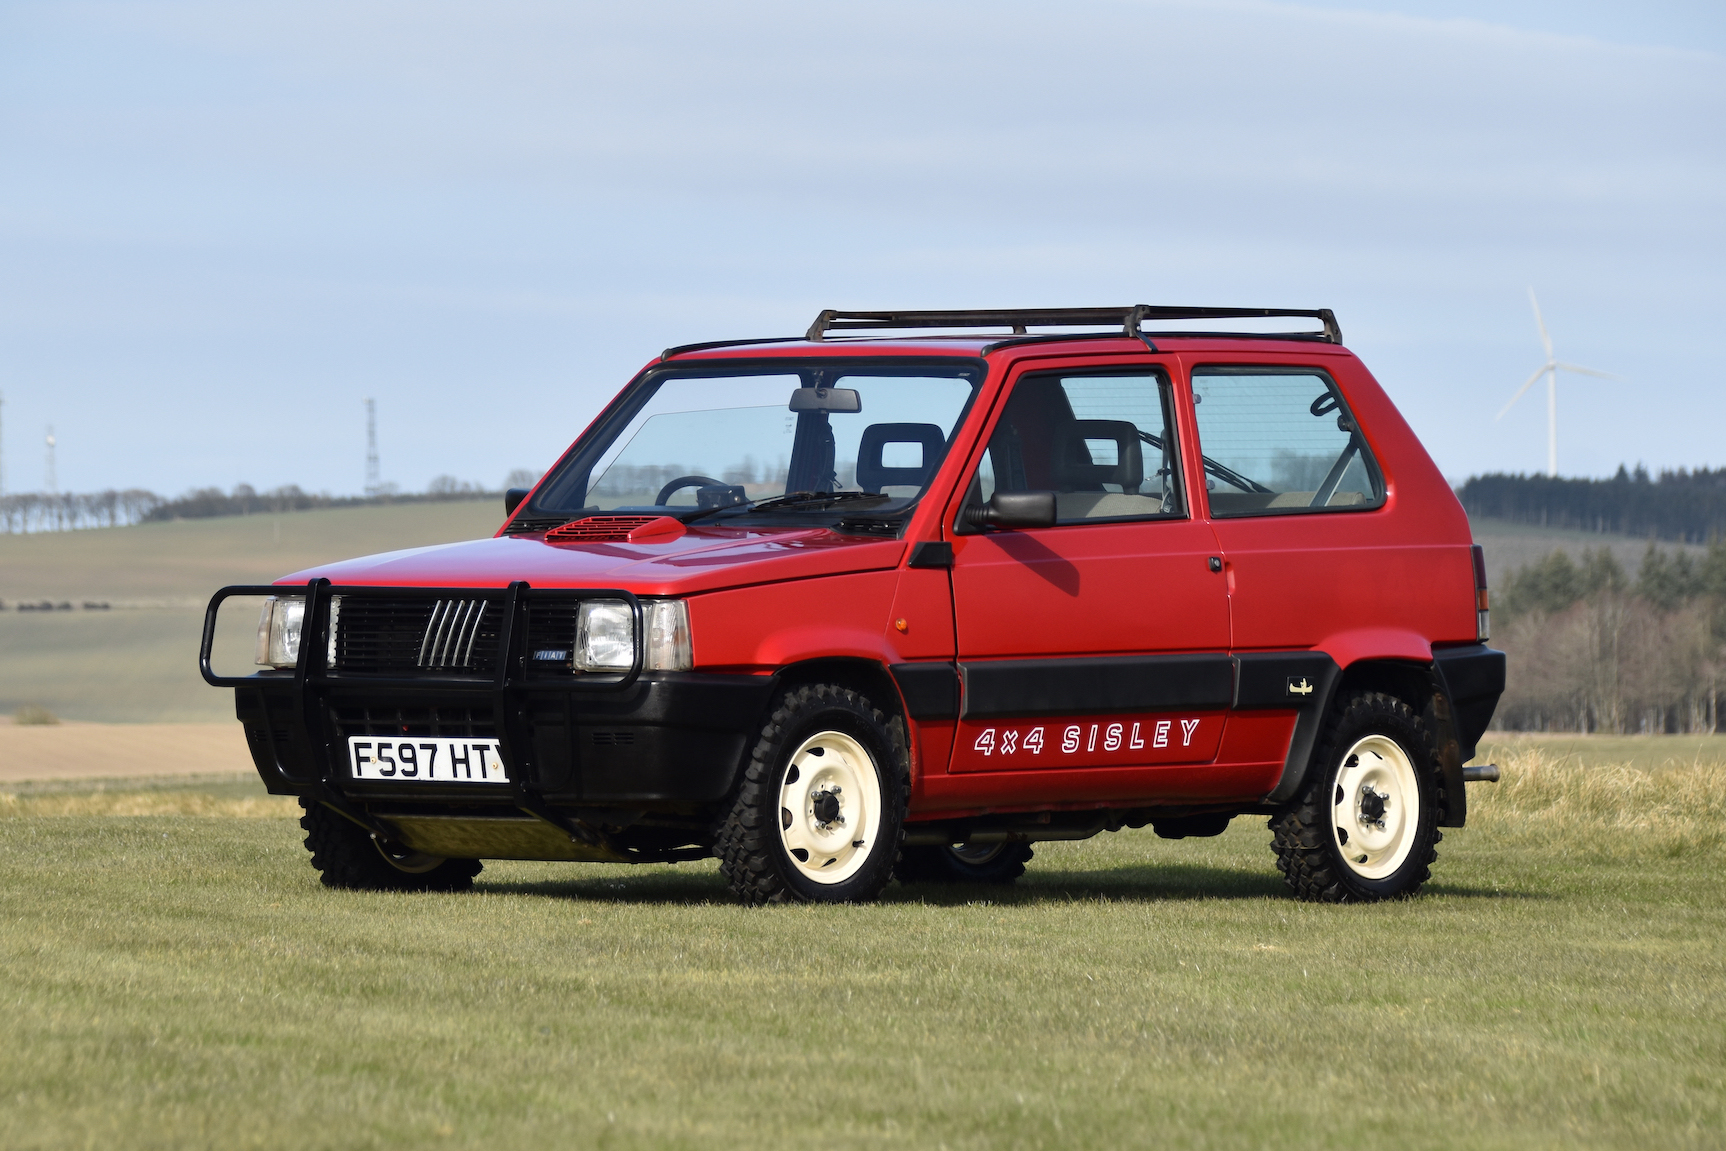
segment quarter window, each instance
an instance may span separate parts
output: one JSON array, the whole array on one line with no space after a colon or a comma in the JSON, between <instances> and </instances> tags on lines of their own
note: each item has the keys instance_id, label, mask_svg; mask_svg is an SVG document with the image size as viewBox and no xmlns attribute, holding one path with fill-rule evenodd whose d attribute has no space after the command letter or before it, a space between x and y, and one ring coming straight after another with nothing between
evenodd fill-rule
<instances>
[{"instance_id":1,"label":"quarter window","mask_svg":"<svg viewBox=\"0 0 1726 1151\"><path fill-rule=\"evenodd\" d=\"M973 501L987 501L997 491L1054 490L1057 498L1057 523L1184 516L1175 441L1170 431L1168 384L1160 375L1142 371L1132 374L1027 376L1018 382L993 433L973 489Z\"/></svg>"},{"instance_id":2,"label":"quarter window","mask_svg":"<svg viewBox=\"0 0 1726 1151\"><path fill-rule=\"evenodd\" d=\"M1380 506L1385 495L1380 473L1337 387L1324 373L1308 370L1278 371L1255 368L1197 368L1192 377L1197 425L1212 516L1224 517L1357 509Z\"/></svg>"}]
</instances>

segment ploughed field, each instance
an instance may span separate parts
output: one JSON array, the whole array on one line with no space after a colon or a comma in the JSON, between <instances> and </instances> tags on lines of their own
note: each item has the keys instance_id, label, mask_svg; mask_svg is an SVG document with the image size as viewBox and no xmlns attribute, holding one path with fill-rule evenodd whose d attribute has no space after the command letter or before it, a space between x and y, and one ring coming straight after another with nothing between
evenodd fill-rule
<instances>
[{"instance_id":1,"label":"ploughed field","mask_svg":"<svg viewBox=\"0 0 1726 1151\"><path fill-rule=\"evenodd\" d=\"M293 807L238 774L163 781L0 784L0 968L6 972L0 1147L1088 1147L1721 1147L1726 1130L1726 740L1649 738L1574 750L1522 737L1486 751L1505 766L1505 783L1471 786L1471 826L1445 834L1436 880L1419 900L1376 906L1309 906L1284 895L1261 819L1239 819L1222 838L1165 843L1147 830L1043 847L1013 889L892 888L877 906L748 910L731 903L712 864L657 867L491 863L466 895L362 894L321 889L299 846Z\"/></svg>"}]
</instances>

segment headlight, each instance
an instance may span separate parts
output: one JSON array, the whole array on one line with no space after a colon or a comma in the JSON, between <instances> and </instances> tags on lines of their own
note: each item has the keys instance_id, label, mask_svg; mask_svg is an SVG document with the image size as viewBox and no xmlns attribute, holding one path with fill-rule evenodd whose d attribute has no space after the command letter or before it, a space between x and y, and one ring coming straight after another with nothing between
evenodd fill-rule
<instances>
[{"instance_id":1,"label":"headlight","mask_svg":"<svg viewBox=\"0 0 1726 1151\"><path fill-rule=\"evenodd\" d=\"M687 671L693 668L692 647L687 601L668 599L664 600L646 600L642 602L644 621L647 636L645 665L648 670Z\"/></svg>"},{"instance_id":2,"label":"headlight","mask_svg":"<svg viewBox=\"0 0 1726 1151\"><path fill-rule=\"evenodd\" d=\"M581 672L626 672L633 666L635 657L634 615L627 603L608 599L582 602L578 616L575 667ZM642 600L641 604L644 629L646 633L644 670L687 671L693 666L691 637L687 604L681 600Z\"/></svg>"},{"instance_id":3,"label":"headlight","mask_svg":"<svg viewBox=\"0 0 1726 1151\"><path fill-rule=\"evenodd\" d=\"M635 653L633 612L627 602L607 600L584 601L578 610L576 668L584 672L612 672L627 671L633 666Z\"/></svg>"},{"instance_id":4,"label":"headlight","mask_svg":"<svg viewBox=\"0 0 1726 1151\"><path fill-rule=\"evenodd\" d=\"M257 638L255 662L259 665L280 668L296 667L298 661L305 605L304 597L272 597L266 597L261 613Z\"/></svg>"}]
</instances>

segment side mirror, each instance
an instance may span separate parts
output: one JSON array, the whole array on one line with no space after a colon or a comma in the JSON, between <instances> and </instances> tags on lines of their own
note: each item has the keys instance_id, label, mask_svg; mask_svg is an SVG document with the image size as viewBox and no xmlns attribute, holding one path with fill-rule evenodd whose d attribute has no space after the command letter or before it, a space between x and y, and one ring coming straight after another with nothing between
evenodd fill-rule
<instances>
[{"instance_id":1,"label":"side mirror","mask_svg":"<svg viewBox=\"0 0 1726 1151\"><path fill-rule=\"evenodd\" d=\"M512 515L529 493L530 489L522 488L509 488L504 494L504 504L506 511L506 515Z\"/></svg>"},{"instance_id":2,"label":"side mirror","mask_svg":"<svg viewBox=\"0 0 1726 1151\"><path fill-rule=\"evenodd\" d=\"M997 492L986 504L966 506L962 514L962 520L967 526L977 529L990 527L1012 529L1038 528L1055 526L1057 518L1056 492L1044 490L1037 491Z\"/></svg>"}]
</instances>

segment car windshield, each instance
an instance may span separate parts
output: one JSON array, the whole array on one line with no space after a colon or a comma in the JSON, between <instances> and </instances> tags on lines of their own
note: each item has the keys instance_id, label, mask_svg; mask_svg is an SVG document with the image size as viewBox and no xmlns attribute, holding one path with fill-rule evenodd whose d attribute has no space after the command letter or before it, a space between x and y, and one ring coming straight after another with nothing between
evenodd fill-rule
<instances>
[{"instance_id":1,"label":"car windshield","mask_svg":"<svg viewBox=\"0 0 1726 1151\"><path fill-rule=\"evenodd\" d=\"M664 370L645 376L612 414L579 443L541 487L527 513L535 518L601 512L668 514L689 518L781 515L830 518L863 510L873 517L891 516L915 502L938 466L982 376L982 365L969 361L933 364L793 362L741 369L710 366Z\"/></svg>"}]
</instances>

